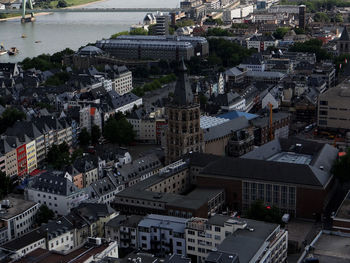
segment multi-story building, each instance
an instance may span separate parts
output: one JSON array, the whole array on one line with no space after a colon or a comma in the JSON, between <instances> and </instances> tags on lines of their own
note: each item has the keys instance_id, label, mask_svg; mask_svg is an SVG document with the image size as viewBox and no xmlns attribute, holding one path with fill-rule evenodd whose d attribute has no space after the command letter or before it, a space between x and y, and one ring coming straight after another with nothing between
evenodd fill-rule
<instances>
[{"instance_id":1,"label":"multi-story building","mask_svg":"<svg viewBox=\"0 0 350 263\"><path fill-rule=\"evenodd\" d=\"M176 42L189 43L193 46L195 55L200 54L198 55L205 56L209 54L209 45L207 40L203 37L180 36L171 35L165 36L156 36L134 35L123 35L116 38L120 40L141 41L145 41L166 42L162 44L166 45L167 42L171 43L175 41Z\"/></svg>"},{"instance_id":2,"label":"multi-story building","mask_svg":"<svg viewBox=\"0 0 350 263\"><path fill-rule=\"evenodd\" d=\"M213 251L220 251L237 255L240 262L285 262L287 254L288 232L281 229L279 225L240 218L233 218L229 216L215 215L209 219L193 218L188 221L186 225L186 248L187 256L191 258L194 262L205 262ZM251 242L257 239L263 242Z\"/></svg>"},{"instance_id":3,"label":"multi-story building","mask_svg":"<svg viewBox=\"0 0 350 263\"><path fill-rule=\"evenodd\" d=\"M265 144L273 139L280 138L288 138L290 121L291 117L289 113L279 112L273 112L272 115L272 127L270 127L270 120L269 116L259 117L261 118L256 118L252 120L252 124L254 127L254 144L258 146ZM272 134L272 139L271 137Z\"/></svg>"},{"instance_id":4,"label":"multi-story building","mask_svg":"<svg viewBox=\"0 0 350 263\"><path fill-rule=\"evenodd\" d=\"M1 201L0 220L0 224L4 227L4 231L3 235L0 235L0 244L2 244L16 238L20 237L28 232L32 229L35 224L35 216L38 210L40 205L37 203L30 201L23 200L20 196L14 195L10 195Z\"/></svg>"},{"instance_id":5,"label":"multi-story building","mask_svg":"<svg viewBox=\"0 0 350 263\"><path fill-rule=\"evenodd\" d=\"M152 35L169 35L169 26L171 18L170 15L160 13L155 15L156 21L155 25L152 28Z\"/></svg>"},{"instance_id":6,"label":"multi-story building","mask_svg":"<svg viewBox=\"0 0 350 263\"><path fill-rule=\"evenodd\" d=\"M260 52L267 50L268 47L276 47L278 43L278 41L271 35L254 35L254 36L250 38L247 42L247 47L248 49L253 48L257 49L259 53Z\"/></svg>"},{"instance_id":7,"label":"multi-story building","mask_svg":"<svg viewBox=\"0 0 350 263\"><path fill-rule=\"evenodd\" d=\"M334 160L337 158L338 150L330 145L296 139L279 139L270 142L248 153L240 158L234 158L222 157L218 160L212 162L207 166L203 170L197 177L197 185L201 187L213 187L224 188L226 192L226 201L228 206L235 210L241 210L245 211L249 208L251 204L258 200L262 200L267 206L276 206L283 212L295 216L305 218L314 218L322 214L333 193L334 185L334 178L331 170Z\"/></svg>"},{"instance_id":8,"label":"multi-story building","mask_svg":"<svg viewBox=\"0 0 350 263\"><path fill-rule=\"evenodd\" d=\"M186 249L185 230L188 219L181 218L169 216L150 214L140 221L138 225L138 242L139 248L145 251L153 252L158 255L176 254L185 255L186 253Z\"/></svg>"},{"instance_id":9,"label":"multi-story building","mask_svg":"<svg viewBox=\"0 0 350 263\"><path fill-rule=\"evenodd\" d=\"M320 128L339 130L337 129L350 130L350 119L349 115L350 109L350 87L349 80L346 80L340 84L336 87L329 89L318 97L318 106L317 123Z\"/></svg>"},{"instance_id":10,"label":"multi-story building","mask_svg":"<svg viewBox=\"0 0 350 263\"><path fill-rule=\"evenodd\" d=\"M183 61L179 72L179 76L176 85L173 99L166 109L168 118L168 127L166 135L167 140L166 149L166 154L167 162L169 163L179 158L183 155L190 152L199 152L203 151L203 132L200 128L200 111L199 104L196 100L192 92L192 89L186 72L187 70Z\"/></svg>"},{"instance_id":11,"label":"multi-story building","mask_svg":"<svg viewBox=\"0 0 350 263\"><path fill-rule=\"evenodd\" d=\"M195 181L195 176L189 166L189 161L180 160L163 168L156 174L132 186L126 188L117 194L114 201L112 203L112 207L125 214L137 214L144 215L152 213L189 218L193 216L204 217L208 217L211 213L215 213L221 211L225 202L225 195L223 189L217 188L197 188L189 193L191 183ZM202 167L207 164L200 163ZM189 155L192 157L195 153ZM197 164L196 169L199 169Z\"/></svg>"},{"instance_id":12,"label":"multi-story building","mask_svg":"<svg viewBox=\"0 0 350 263\"><path fill-rule=\"evenodd\" d=\"M123 95L131 91L133 87L132 84L132 72L125 66L114 66L113 68L113 72L115 73L112 78L113 82L112 87L118 94Z\"/></svg>"},{"instance_id":13,"label":"multi-story building","mask_svg":"<svg viewBox=\"0 0 350 263\"><path fill-rule=\"evenodd\" d=\"M67 215L70 211L70 209L75 207L79 205L82 201L87 200L89 196L84 189L77 188L74 184L69 178L65 177L63 173L57 172L46 172L34 178L33 179L25 190L25 196L27 200L33 201L40 204L44 204L50 209L54 211L56 215Z\"/></svg>"},{"instance_id":14,"label":"multi-story building","mask_svg":"<svg viewBox=\"0 0 350 263\"><path fill-rule=\"evenodd\" d=\"M102 40L97 42L97 46L111 55L120 59L137 60L154 59L177 60L177 61L181 59L190 60L190 58L194 56L194 48L190 43L186 42L180 42L170 41L164 42L160 41L132 40L127 40L116 38L118 39Z\"/></svg>"},{"instance_id":15,"label":"multi-story building","mask_svg":"<svg viewBox=\"0 0 350 263\"><path fill-rule=\"evenodd\" d=\"M127 215L119 215L106 223L105 228L105 237L118 242L120 248L129 248L138 249L138 226L139 222L143 219L143 216L135 215L125 216Z\"/></svg>"},{"instance_id":16,"label":"multi-story building","mask_svg":"<svg viewBox=\"0 0 350 263\"><path fill-rule=\"evenodd\" d=\"M102 120L101 113L99 109L95 107L91 107L90 105L87 106L80 109L79 114L80 118L79 119L80 129L86 128L88 132L91 132L91 129L94 125L97 126L102 130Z\"/></svg>"},{"instance_id":17,"label":"multi-story building","mask_svg":"<svg viewBox=\"0 0 350 263\"><path fill-rule=\"evenodd\" d=\"M11 136L6 136L6 137L0 140L0 152L2 161L1 170L6 173L6 175L12 178L13 177L17 175L17 170L18 172L17 165L17 153L16 149L18 141L17 137Z\"/></svg>"}]
</instances>

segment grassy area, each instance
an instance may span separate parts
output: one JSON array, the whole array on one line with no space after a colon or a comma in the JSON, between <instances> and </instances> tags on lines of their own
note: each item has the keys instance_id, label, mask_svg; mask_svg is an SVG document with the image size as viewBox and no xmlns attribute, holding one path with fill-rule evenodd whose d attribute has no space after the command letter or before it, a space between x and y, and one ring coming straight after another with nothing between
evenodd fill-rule
<instances>
[{"instance_id":1,"label":"grassy area","mask_svg":"<svg viewBox=\"0 0 350 263\"><path fill-rule=\"evenodd\" d=\"M5 19L15 17L20 17L21 15L21 11L20 11L17 13L4 14L0 14L0 19Z\"/></svg>"},{"instance_id":2,"label":"grassy area","mask_svg":"<svg viewBox=\"0 0 350 263\"><path fill-rule=\"evenodd\" d=\"M68 6L69 7L81 5L91 3L98 1L99 0L65 0ZM50 7L52 8L56 8L58 1L51 1L50 3Z\"/></svg>"}]
</instances>

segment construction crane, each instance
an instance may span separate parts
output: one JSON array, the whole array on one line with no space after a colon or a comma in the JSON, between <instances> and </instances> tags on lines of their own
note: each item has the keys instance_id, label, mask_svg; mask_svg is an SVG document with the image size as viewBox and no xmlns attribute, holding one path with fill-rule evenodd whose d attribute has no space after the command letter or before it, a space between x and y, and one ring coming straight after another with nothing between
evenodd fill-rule
<instances>
[{"instance_id":1,"label":"construction crane","mask_svg":"<svg viewBox=\"0 0 350 263\"><path fill-rule=\"evenodd\" d=\"M273 131L273 115L272 108L273 110L273 105L269 102L267 106L269 107L269 132L270 140L271 142L274 138Z\"/></svg>"}]
</instances>

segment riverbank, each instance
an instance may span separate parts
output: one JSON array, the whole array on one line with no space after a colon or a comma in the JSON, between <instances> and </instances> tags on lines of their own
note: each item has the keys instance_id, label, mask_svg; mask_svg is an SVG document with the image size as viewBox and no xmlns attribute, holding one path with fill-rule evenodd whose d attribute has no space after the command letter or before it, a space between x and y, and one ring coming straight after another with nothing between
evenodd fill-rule
<instances>
[{"instance_id":1,"label":"riverbank","mask_svg":"<svg viewBox=\"0 0 350 263\"><path fill-rule=\"evenodd\" d=\"M106 1L107 0L66 0L68 7L64 8L65 9L81 8L93 4ZM19 19L21 18L21 14L7 14L10 16L5 18L0 18L0 22L5 21L17 19ZM51 1L50 4L51 8L55 8L57 5L58 1ZM36 17L44 15L48 15L53 13L50 12L47 12L43 13L39 13L35 14ZM29 11L30 11L30 9L26 9ZM21 10L18 11L21 12Z\"/></svg>"}]
</instances>

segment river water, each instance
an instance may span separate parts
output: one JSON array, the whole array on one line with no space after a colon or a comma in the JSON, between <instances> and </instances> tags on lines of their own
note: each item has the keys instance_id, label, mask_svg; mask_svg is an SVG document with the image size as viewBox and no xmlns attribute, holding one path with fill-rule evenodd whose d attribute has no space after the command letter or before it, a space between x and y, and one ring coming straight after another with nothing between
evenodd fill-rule
<instances>
[{"instance_id":1,"label":"river water","mask_svg":"<svg viewBox=\"0 0 350 263\"><path fill-rule=\"evenodd\" d=\"M60 51L67 47L75 50L82 46L103 38L107 38L111 35L118 32L129 29L130 25L139 23L143 20L145 13L53 13L53 14L38 16L35 22L22 24L19 19L11 20L0 22L0 42L7 48L14 46L19 49L19 54L15 56L10 56L6 55L0 56L0 62L12 62L21 61L27 57L33 57L45 53L51 54L55 52ZM179 0L108 0L94 3L86 7L102 8L125 7L165 7L174 8L179 6ZM26 34L27 38L21 38L22 34ZM35 41L42 41L36 44Z\"/></svg>"}]
</instances>

